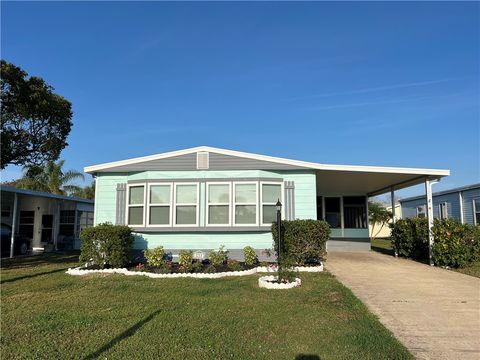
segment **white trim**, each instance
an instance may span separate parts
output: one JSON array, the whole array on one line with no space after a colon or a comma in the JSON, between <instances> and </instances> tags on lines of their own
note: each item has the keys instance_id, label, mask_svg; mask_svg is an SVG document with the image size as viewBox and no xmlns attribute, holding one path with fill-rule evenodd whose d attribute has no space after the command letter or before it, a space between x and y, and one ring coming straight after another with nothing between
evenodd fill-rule
<instances>
[{"instance_id":1,"label":"white trim","mask_svg":"<svg viewBox=\"0 0 480 360\"><path fill-rule=\"evenodd\" d=\"M198 152L212 152L220 154L240 157L263 161L267 161L287 165L302 167L307 169L326 170L341 171L360 172L412 174L436 176L446 176L450 175L450 170L438 169L411 168L391 167L367 166L322 164L262 155L204 146L200 146L182 150L174 151L141 157L89 166L84 168L84 172L90 173L120 166L135 164L143 162L162 159Z\"/></svg>"},{"instance_id":2,"label":"white trim","mask_svg":"<svg viewBox=\"0 0 480 360\"><path fill-rule=\"evenodd\" d=\"M172 227L173 195L173 182L156 182L154 183L148 183L147 191L146 214L146 227ZM170 200L168 204L160 204L150 203L150 196L151 186L170 186ZM169 224L150 224L150 207L166 207L169 206Z\"/></svg>"},{"instance_id":3,"label":"white trim","mask_svg":"<svg viewBox=\"0 0 480 360\"><path fill-rule=\"evenodd\" d=\"M459 198L460 216L460 221L463 225L464 221L464 215L463 210L464 212L463 201L463 192L461 191L459 191Z\"/></svg>"},{"instance_id":4,"label":"white trim","mask_svg":"<svg viewBox=\"0 0 480 360\"><path fill-rule=\"evenodd\" d=\"M263 223L263 206L266 205L276 205L276 200L274 203L268 202L263 203L263 186L264 184L269 185L273 185L280 186L281 198L278 200L281 200L282 206L282 211L281 213L282 221L285 217L285 205L284 186L284 182L261 181L260 181L259 188L260 195L259 212L259 221L262 227L263 226L269 226L272 224L270 223Z\"/></svg>"},{"instance_id":5,"label":"white trim","mask_svg":"<svg viewBox=\"0 0 480 360\"><path fill-rule=\"evenodd\" d=\"M213 227L231 226L232 220L232 210L231 212L232 204L232 182L206 182L205 199L205 220L206 226ZM228 185L229 203L209 203L209 185ZM209 224L209 206L217 206L228 206L228 223L220 224Z\"/></svg>"},{"instance_id":6,"label":"white trim","mask_svg":"<svg viewBox=\"0 0 480 360\"><path fill-rule=\"evenodd\" d=\"M135 184L127 184L126 202L126 215L125 213L127 227L128 226L145 226L145 222L146 198L145 199L146 191L146 187L147 189L146 183L137 183ZM129 203L130 193L130 188L133 187L140 187L143 186L144 190L144 195L143 193L144 200L142 204L131 204ZM143 218L142 216L143 223L141 224L130 224L129 213L129 208L131 207L142 207L143 209Z\"/></svg>"},{"instance_id":7,"label":"white trim","mask_svg":"<svg viewBox=\"0 0 480 360\"><path fill-rule=\"evenodd\" d=\"M233 204L232 211L233 215L232 220L233 220L232 225L236 227L241 226L258 226L259 222L259 192L258 194L259 188L259 181L233 181L233 189L232 198ZM244 224L246 223L238 224L236 222L236 218L235 214L237 205L243 205L250 206L255 205L256 211L255 217L257 218L255 223ZM235 198L236 196L236 185L246 185L249 184L254 184L256 189L255 199L256 197L255 203L250 202L246 203L237 203Z\"/></svg>"},{"instance_id":8,"label":"white trim","mask_svg":"<svg viewBox=\"0 0 480 360\"><path fill-rule=\"evenodd\" d=\"M199 182L180 182L174 183L174 187L173 208L173 227L199 227L199 212L200 214L199 207L200 200L199 187ZM181 207L182 206L196 206L196 224L176 224L176 211L177 205ZM196 203L187 203L177 204L177 187L185 185L195 185L197 190L196 195Z\"/></svg>"}]
</instances>

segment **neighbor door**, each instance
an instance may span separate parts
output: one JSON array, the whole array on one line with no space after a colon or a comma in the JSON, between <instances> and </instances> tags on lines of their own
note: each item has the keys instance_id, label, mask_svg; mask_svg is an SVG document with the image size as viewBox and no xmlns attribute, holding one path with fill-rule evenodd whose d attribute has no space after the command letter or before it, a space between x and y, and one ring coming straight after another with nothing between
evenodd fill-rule
<instances>
[{"instance_id":1,"label":"neighbor door","mask_svg":"<svg viewBox=\"0 0 480 360\"><path fill-rule=\"evenodd\" d=\"M53 243L53 215L51 214L44 214L43 213L42 218L41 243Z\"/></svg>"}]
</instances>

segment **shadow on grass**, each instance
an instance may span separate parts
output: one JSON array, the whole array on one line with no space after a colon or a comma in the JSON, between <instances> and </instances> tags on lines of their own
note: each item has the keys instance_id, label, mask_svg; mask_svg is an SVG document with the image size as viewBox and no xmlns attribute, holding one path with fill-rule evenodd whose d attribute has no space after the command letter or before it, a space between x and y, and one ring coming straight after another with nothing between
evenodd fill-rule
<instances>
[{"instance_id":1,"label":"shadow on grass","mask_svg":"<svg viewBox=\"0 0 480 360\"><path fill-rule=\"evenodd\" d=\"M79 254L78 250L65 253L49 253L36 255L24 256L20 256L12 258L1 258L1 269L16 269L25 268L44 265L66 263L78 263Z\"/></svg>"},{"instance_id":2,"label":"shadow on grass","mask_svg":"<svg viewBox=\"0 0 480 360\"><path fill-rule=\"evenodd\" d=\"M322 359L317 355L311 354L298 354L297 356L296 354L295 360L318 360Z\"/></svg>"},{"instance_id":3,"label":"shadow on grass","mask_svg":"<svg viewBox=\"0 0 480 360\"><path fill-rule=\"evenodd\" d=\"M99 357L103 352L107 351L120 342L125 339L129 337L134 335L141 327L153 319L161 311L160 309L155 311L148 316L142 320L133 325L122 333L114 338L109 342L96 351L86 356L83 360L91 359L95 359Z\"/></svg>"},{"instance_id":4,"label":"shadow on grass","mask_svg":"<svg viewBox=\"0 0 480 360\"><path fill-rule=\"evenodd\" d=\"M0 284L3 284L13 282L20 280L31 278L39 276L46 275L59 272L63 272L67 270L69 268L59 268L61 269L57 269L49 271L38 273L31 274L17 277L5 280L0 281Z\"/></svg>"},{"instance_id":5,"label":"shadow on grass","mask_svg":"<svg viewBox=\"0 0 480 360\"><path fill-rule=\"evenodd\" d=\"M393 249L387 249L382 247L378 247L373 245L371 245L371 250L378 252L383 254L390 255L394 256L394 252Z\"/></svg>"}]
</instances>

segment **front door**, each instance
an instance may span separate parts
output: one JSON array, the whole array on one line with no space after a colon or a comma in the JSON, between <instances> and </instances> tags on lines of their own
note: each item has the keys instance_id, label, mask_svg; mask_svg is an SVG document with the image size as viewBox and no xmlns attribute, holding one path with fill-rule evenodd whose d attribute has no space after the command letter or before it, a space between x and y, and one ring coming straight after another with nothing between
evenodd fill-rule
<instances>
[{"instance_id":1,"label":"front door","mask_svg":"<svg viewBox=\"0 0 480 360\"><path fill-rule=\"evenodd\" d=\"M46 243L53 243L53 215L49 214L44 214L43 213L42 218L42 219L41 242Z\"/></svg>"}]
</instances>

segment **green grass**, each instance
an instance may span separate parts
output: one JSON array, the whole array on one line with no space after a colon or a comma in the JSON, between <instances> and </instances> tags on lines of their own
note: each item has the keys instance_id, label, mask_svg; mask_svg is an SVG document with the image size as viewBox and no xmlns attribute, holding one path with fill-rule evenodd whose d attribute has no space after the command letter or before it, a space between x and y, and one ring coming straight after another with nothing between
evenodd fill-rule
<instances>
[{"instance_id":1,"label":"green grass","mask_svg":"<svg viewBox=\"0 0 480 360\"><path fill-rule=\"evenodd\" d=\"M245 277L215 280L205 279L152 279L133 276L98 274L76 277L65 274L64 269L75 264L77 257L56 254L3 261L1 276L1 299L2 359L94 359L183 359L308 359L307 355L317 355L310 359L412 359L411 355L358 299L329 273L312 274L302 273L303 286L287 291L261 290L257 285L258 275Z\"/></svg>"},{"instance_id":2,"label":"green grass","mask_svg":"<svg viewBox=\"0 0 480 360\"><path fill-rule=\"evenodd\" d=\"M468 275L473 276L480 278L480 261L476 262L474 262L474 263L463 268L453 269L452 270Z\"/></svg>"}]
</instances>

